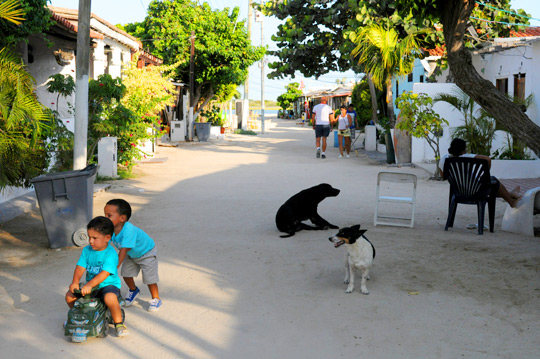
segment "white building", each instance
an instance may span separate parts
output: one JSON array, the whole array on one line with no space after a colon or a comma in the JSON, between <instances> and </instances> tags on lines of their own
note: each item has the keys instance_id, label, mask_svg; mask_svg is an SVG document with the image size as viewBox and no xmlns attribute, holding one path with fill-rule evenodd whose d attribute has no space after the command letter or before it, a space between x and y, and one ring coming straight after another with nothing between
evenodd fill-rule
<instances>
[{"instance_id":1,"label":"white building","mask_svg":"<svg viewBox=\"0 0 540 359\"><path fill-rule=\"evenodd\" d=\"M491 45L472 52L472 62L477 71L483 78L492 82L500 91L515 97L527 98L531 94L533 94L532 102L526 113L533 122L540 126L540 96L534 96L540 93L540 84L536 79L540 65L540 28L529 28L520 32L512 32L512 37L495 39ZM403 91L412 91L416 93L427 93L431 98L440 93L449 93L460 90L455 85L446 83L449 72L448 68L435 78L436 83L424 83L415 79L424 79L433 68L433 61L424 61L423 66L415 66L414 73L407 78L414 78L414 82L406 81L404 76L394 81L394 90L397 98ZM450 134L454 128L463 124L461 114L446 103L438 103L433 107L442 117L449 121L449 125L441 139L441 154L445 154L451 140ZM434 159L434 153L424 140L412 139L412 162L422 162ZM492 145L492 152L506 145L504 131L498 131ZM429 59L436 60L435 56Z\"/></svg>"},{"instance_id":2,"label":"white building","mask_svg":"<svg viewBox=\"0 0 540 359\"><path fill-rule=\"evenodd\" d=\"M73 131L73 115L68 107L67 103L74 105L75 101L74 95L67 98L60 98L57 105L57 95L47 92L46 83L51 75L60 74L76 76L75 59L77 44L77 33L78 11L70 9L49 6L55 25L44 34L30 36L27 43L21 43L18 48L30 72L36 80L36 93L41 103L54 110L58 109L59 114L68 128ZM128 64L135 53L139 52L139 67L150 65L160 65L163 61L143 51L142 43L132 36L92 13L90 23L90 66L89 77L94 79L103 74L110 74L113 78L121 76L122 67ZM51 42L53 47L48 47Z\"/></svg>"},{"instance_id":3,"label":"white building","mask_svg":"<svg viewBox=\"0 0 540 359\"><path fill-rule=\"evenodd\" d=\"M41 104L59 112L59 116L70 131L74 132L74 113L68 104L75 105L75 94L66 98L61 97L57 100L57 94L47 92L46 84L50 76L57 74L70 75L75 79L76 75L75 59L77 46L78 14L77 10L49 6L55 25L43 34L36 34L29 37L27 42L21 42L18 47L29 72L36 80L36 93ZM135 53L139 53L138 67L162 64L162 60L144 51L141 42L132 36L92 13L90 23L90 78L96 78L102 74L110 74L113 78L121 76L122 67L128 64ZM7 188L0 192L0 203L25 193L29 189L19 188ZM151 146L145 144L144 151L152 151Z\"/></svg>"}]
</instances>

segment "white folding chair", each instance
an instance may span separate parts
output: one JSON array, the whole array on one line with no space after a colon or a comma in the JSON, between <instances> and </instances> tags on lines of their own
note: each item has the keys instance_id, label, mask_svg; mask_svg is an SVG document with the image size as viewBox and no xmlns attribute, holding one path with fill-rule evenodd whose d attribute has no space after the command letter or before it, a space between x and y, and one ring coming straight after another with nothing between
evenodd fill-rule
<instances>
[{"instance_id":1,"label":"white folding chair","mask_svg":"<svg viewBox=\"0 0 540 359\"><path fill-rule=\"evenodd\" d=\"M374 220L374 226L381 225L414 227L414 218L416 195L417 179L416 175L412 174L392 172L379 172L377 179L376 200L376 204ZM379 215L379 202L388 202L406 204L412 205L412 212L410 217L405 217L383 216ZM385 193L381 196L381 182L386 182L406 184L411 183L412 185L412 192L410 196L400 196L388 195ZM408 185L402 186L400 184L399 188L394 188L394 192L390 194L394 194L396 190L403 191L405 187L408 190ZM397 221L384 221L379 219L388 219L401 220L401 222ZM411 221L408 223L404 222L403 220Z\"/></svg>"}]
</instances>

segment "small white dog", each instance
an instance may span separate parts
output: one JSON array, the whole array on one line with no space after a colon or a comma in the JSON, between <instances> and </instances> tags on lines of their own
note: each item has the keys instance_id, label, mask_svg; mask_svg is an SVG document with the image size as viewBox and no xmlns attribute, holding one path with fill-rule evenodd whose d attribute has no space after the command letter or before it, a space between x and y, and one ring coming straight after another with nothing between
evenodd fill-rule
<instances>
[{"instance_id":1,"label":"small white dog","mask_svg":"<svg viewBox=\"0 0 540 359\"><path fill-rule=\"evenodd\" d=\"M349 285L348 286L345 293L351 293L354 288L354 282L355 268L361 271L362 278L361 283L361 292L366 295L369 294L366 283L369 278L369 272L375 257L375 249L371 242L363 235L367 230L360 230L360 225L353 225L355 226L342 228L335 236L329 238L330 241L334 243L335 248L345 244L347 252L345 267L345 276L344 283Z\"/></svg>"}]
</instances>

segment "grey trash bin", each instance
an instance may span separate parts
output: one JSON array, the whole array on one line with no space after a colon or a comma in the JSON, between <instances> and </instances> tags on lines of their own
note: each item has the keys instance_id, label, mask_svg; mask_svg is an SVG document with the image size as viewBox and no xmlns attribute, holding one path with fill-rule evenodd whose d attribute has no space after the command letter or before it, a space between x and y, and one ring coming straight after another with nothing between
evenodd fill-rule
<instances>
[{"instance_id":1,"label":"grey trash bin","mask_svg":"<svg viewBox=\"0 0 540 359\"><path fill-rule=\"evenodd\" d=\"M59 248L74 245L83 245L87 244L86 229L87 223L92 219L93 209L93 185L97 169L97 165L91 165L82 170L71 171L47 174L36 177L31 180L35 188L36 194L49 242L50 248Z\"/></svg>"}]
</instances>

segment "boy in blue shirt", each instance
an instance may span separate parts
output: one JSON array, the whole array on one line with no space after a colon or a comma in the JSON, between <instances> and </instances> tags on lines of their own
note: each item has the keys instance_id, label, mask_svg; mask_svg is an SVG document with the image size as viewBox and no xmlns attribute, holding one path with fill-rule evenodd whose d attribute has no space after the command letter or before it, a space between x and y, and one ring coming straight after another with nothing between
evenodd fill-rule
<instances>
[{"instance_id":1,"label":"boy in blue shirt","mask_svg":"<svg viewBox=\"0 0 540 359\"><path fill-rule=\"evenodd\" d=\"M154 241L142 230L127 221L131 218L132 209L128 202L122 199L113 199L108 202L104 208L105 216L111 220L114 226L114 233L112 237L113 244L119 251L118 258L119 256L118 267L122 265L121 273L129 289L129 291L125 298L126 306L131 306L135 298L140 291L135 284L134 278L142 271L143 283L148 285L152 298L149 304L148 311L155 311L159 309L162 304L157 284L159 280L157 254Z\"/></svg>"},{"instance_id":2,"label":"boy in blue shirt","mask_svg":"<svg viewBox=\"0 0 540 359\"><path fill-rule=\"evenodd\" d=\"M78 261L74 272L73 279L65 296L66 302L71 309L74 305L74 302L80 297L90 293L93 287L98 287L97 291L93 293L94 297L102 299L110 311L114 323L117 336L121 337L127 335L128 331L122 320L122 314L118 299L120 293L121 283L117 273L118 260L118 256L115 250L108 244L114 232L113 223L105 217L100 216L93 219L88 223L87 228L90 244L84 248ZM79 289L79 284L82 277L86 271L86 284L80 290L81 294L75 294L74 290Z\"/></svg>"}]
</instances>

